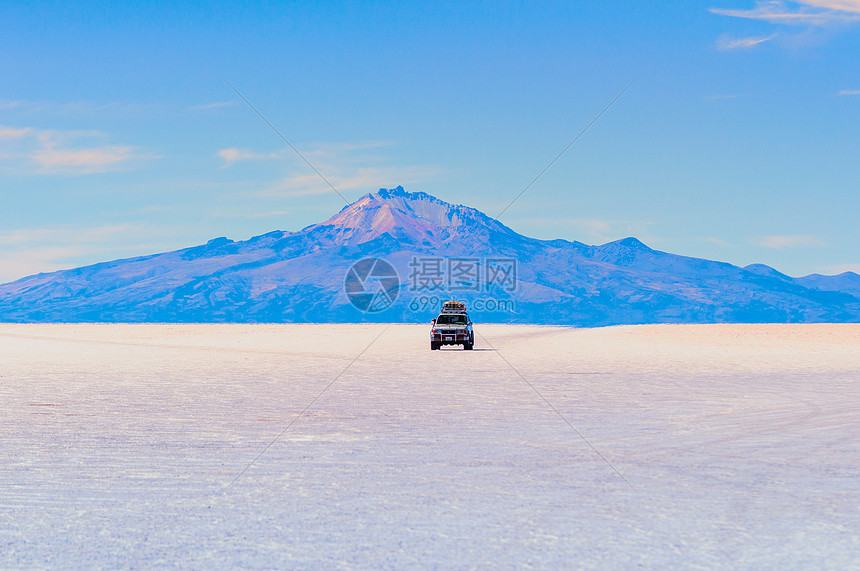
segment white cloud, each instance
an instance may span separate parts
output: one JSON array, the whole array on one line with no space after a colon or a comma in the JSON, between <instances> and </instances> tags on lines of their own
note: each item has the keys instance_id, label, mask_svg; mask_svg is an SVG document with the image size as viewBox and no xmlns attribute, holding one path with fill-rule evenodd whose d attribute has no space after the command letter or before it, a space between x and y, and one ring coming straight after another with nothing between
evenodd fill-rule
<instances>
[{"instance_id":1,"label":"white cloud","mask_svg":"<svg viewBox=\"0 0 860 571\"><path fill-rule=\"evenodd\" d=\"M393 146L395 142L389 141L360 141L358 142L318 142L310 145L311 149L303 154L310 155L314 154L329 155L333 155L348 152L358 151L388 147Z\"/></svg>"},{"instance_id":2,"label":"white cloud","mask_svg":"<svg viewBox=\"0 0 860 571\"><path fill-rule=\"evenodd\" d=\"M776 36L772 35L765 37L734 38L727 36L723 36L718 39L716 43L718 49L725 51L751 49L774 38Z\"/></svg>"},{"instance_id":3,"label":"white cloud","mask_svg":"<svg viewBox=\"0 0 860 571\"><path fill-rule=\"evenodd\" d=\"M427 182L436 178L442 173L441 169L418 166L361 167L357 168L343 165L335 169L320 170L333 187L340 192L356 190L372 191L383 188ZM333 193L332 189L315 173L307 174L303 173L285 178L261 192L260 196L297 196Z\"/></svg>"},{"instance_id":4,"label":"white cloud","mask_svg":"<svg viewBox=\"0 0 860 571\"><path fill-rule=\"evenodd\" d=\"M443 174L443 169L418 165L387 165L388 160L385 156L370 151L393 145L388 141L363 141L357 142L313 143L299 150L304 158L338 191L364 190L371 191L383 187L389 187L427 182ZM217 154L224 162L221 168L226 168L242 161L277 160L284 161L294 173L281 179L258 192L258 196L297 196L333 193L333 189L290 148L265 152L234 148L220 149Z\"/></svg>"},{"instance_id":5,"label":"white cloud","mask_svg":"<svg viewBox=\"0 0 860 571\"><path fill-rule=\"evenodd\" d=\"M9 231L0 233L0 246L10 246L34 242L49 239L55 235L55 231L44 229L32 229Z\"/></svg>"},{"instance_id":6,"label":"white cloud","mask_svg":"<svg viewBox=\"0 0 860 571\"><path fill-rule=\"evenodd\" d=\"M228 215L225 215L225 217L242 217L254 219L277 217L287 216L293 213L287 210L270 210L272 211L259 212L255 212L244 214L239 214L234 212Z\"/></svg>"},{"instance_id":7,"label":"white cloud","mask_svg":"<svg viewBox=\"0 0 860 571\"><path fill-rule=\"evenodd\" d=\"M107 135L96 131L64 131L26 127L18 128L0 126L0 169L21 174L88 174L106 172L128 167L131 163L158 157L150 153L145 153L136 147L107 144Z\"/></svg>"},{"instance_id":8,"label":"white cloud","mask_svg":"<svg viewBox=\"0 0 860 571\"><path fill-rule=\"evenodd\" d=\"M75 171L81 173L103 172L133 158L134 148L126 146L106 146L94 148L68 149L56 149L52 144L48 144L32 154L31 158L46 172L66 172Z\"/></svg>"},{"instance_id":9,"label":"white cloud","mask_svg":"<svg viewBox=\"0 0 860 571\"><path fill-rule=\"evenodd\" d=\"M298 174L283 179L267 187L258 194L261 196L295 196L324 194L332 192L330 187L315 173L308 174ZM340 190L335 183L340 181L335 181L331 184ZM328 181L332 182L332 179L327 177Z\"/></svg>"},{"instance_id":10,"label":"white cloud","mask_svg":"<svg viewBox=\"0 0 860 571\"><path fill-rule=\"evenodd\" d=\"M0 232L0 245L6 246L24 244L32 244L45 242L68 241L68 236L73 236L76 243L100 243L130 232L140 232L149 227L140 223L132 224L114 224L84 227L68 225L46 228L31 228Z\"/></svg>"},{"instance_id":11,"label":"white cloud","mask_svg":"<svg viewBox=\"0 0 860 571\"><path fill-rule=\"evenodd\" d=\"M222 108L227 107L234 106L238 103L234 101L218 101L194 106L191 107L191 109L196 110L209 110Z\"/></svg>"},{"instance_id":12,"label":"white cloud","mask_svg":"<svg viewBox=\"0 0 860 571\"><path fill-rule=\"evenodd\" d=\"M839 97L840 96L853 96L860 95L860 90L843 90L838 92Z\"/></svg>"},{"instance_id":13,"label":"white cloud","mask_svg":"<svg viewBox=\"0 0 860 571\"><path fill-rule=\"evenodd\" d=\"M860 0L799 0L800 3L817 7L843 11L860 13Z\"/></svg>"},{"instance_id":14,"label":"white cloud","mask_svg":"<svg viewBox=\"0 0 860 571\"><path fill-rule=\"evenodd\" d=\"M614 225L611 221L600 219L573 219L568 221L570 225L585 231L589 233L590 235L599 236L605 235L611 231Z\"/></svg>"},{"instance_id":15,"label":"white cloud","mask_svg":"<svg viewBox=\"0 0 860 571\"><path fill-rule=\"evenodd\" d=\"M224 160L224 164L221 168L225 168L239 161L260 160L283 159L286 154L282 151L278 152L262 153L236 148L226 148L218 151L217 156Z\"/></svg>"},{"instance_id":16,"label":"white cloud","mask_svg":"<svg viewBox=\"0 0 860 571\"><path fill-rule=\"evenodd\" d=\"M812 247L823 247L828 245L822 237L814 235L772 235L770 236L764 236L754 240L753 243L760 246L773 249L799 248Z\"/></svg>"},{"instance_id":17,"label":"white cloud","mask_svg":"<svg viewBox=\"0 0 860 571\"><path fill-rule=\"evenodd\" d=\"M363 162L367 163L378 162L383 159L378 156L365 154L357 156L351 153L389 146L393 143L386 141L370 141L347 143L340 142L332 143L313 143L307 148L298 150L311 164L329 164L334 159L341 160L345 154L352 154L349 158L350 162ZM233 147L219 150L216 155L225 161L224 167L230 166L236 162L280 159L281 160L294 160L304 164L292 149L287 148L268 152L261 152Z\"/></svg>"},{"instance_id":18,"label":"white cloud","mask_svg":"<svg viewBox=\"0 0 860 571\"><path fill-rule=\"evenodd\" d=\"M27 102L19 100L0 100L0 110L12 109L16 109L26 105Z\"/></svg>"},{"instance_id":19,"label":"white cloud","mask_svg":"<svg viewBox=\"0 0 860 571\"><path fill-rule=\"evenodd\" d=\"M61 102L25 100L0 100L0 110L14 110L20 113L60 115L80 117L85 115L103 117L108 114L122 115L146 113L150 114L155 111L169 109L162 104L130 103L117 102L99 103L89 101Z\"/></svg>"},{"instance_id":20,"label":"white cloud","mask_svg":"<svg viewBox=\"0 0 860 571\"><path fill-rule=\"evenodd\" d=\"M31 128L21 128L17 129L9 127L0 126L0 139L13 139L23 137L27 135L31 132Z\"/></svg>"},{"instance_id":21,"label":"white cloud","mask_svg":"<svg viewBox=\"0 0 860 571\"><path fill-rule=\"evenodd\" d=\"M792 2L787 2L779 0L769 0L765 1L757 1L753 9L733 9L711 8L710 11L715 14L733 17L766 21L774 24L793 25L822 26L830 24L851 22L860 20L860 1L854 0L799 0Z\"/></svg>"}]
</instances>

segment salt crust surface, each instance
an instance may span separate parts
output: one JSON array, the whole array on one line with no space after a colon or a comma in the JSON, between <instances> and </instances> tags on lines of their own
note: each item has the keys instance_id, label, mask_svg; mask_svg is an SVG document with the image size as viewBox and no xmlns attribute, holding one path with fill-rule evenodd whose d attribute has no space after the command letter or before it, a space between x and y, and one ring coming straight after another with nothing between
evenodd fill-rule
<instances>
[{"instance_id":1,"label":"salt crust surface","mask_svg":"<svg viewBox=\"0 0 860 571\"><path fill-rule=\"evenodd\" d=\"M576 329L529 326L478 325L476 351L429 351L426 326L406 325L0 325L0 448L0 567L367 568L573 567L588 568L857 568L860 563L860 325L666 325ZM604 457L605 461L505 363L506 359ZM305 414L289 424L340 373L344 372Z\"/></svg>"}]
</instances>

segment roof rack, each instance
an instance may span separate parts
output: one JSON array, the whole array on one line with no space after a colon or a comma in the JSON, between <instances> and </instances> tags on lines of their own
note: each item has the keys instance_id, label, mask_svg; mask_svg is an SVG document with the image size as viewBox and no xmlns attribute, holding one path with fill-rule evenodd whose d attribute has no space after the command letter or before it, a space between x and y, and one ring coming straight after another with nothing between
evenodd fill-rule
<instances>
[{"instance_id":1,"label":"roof rack","mask_svg":"<svg viewBox=\"0 0 860 571\"><path fill-rule=\"evenodd\" d=\"M441 313L466 313L467 311L465 303L460 301L446 301L442 303Z\"/></svg>"}]
</instances>

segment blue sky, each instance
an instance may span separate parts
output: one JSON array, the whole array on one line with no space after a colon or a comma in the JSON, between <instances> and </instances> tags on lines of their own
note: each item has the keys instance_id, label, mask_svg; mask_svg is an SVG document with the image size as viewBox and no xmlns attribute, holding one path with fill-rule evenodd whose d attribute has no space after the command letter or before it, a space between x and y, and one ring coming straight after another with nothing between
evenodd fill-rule
<instances>
[{"instance_id":1,"label":"blue sky","mask_svg":"<svg viewBox=\"0 0 860 571\"><path fill-rule=\"evenodd\" d=\"M345 205L228 87L228 80L350 200L379 188L399 185L496 214L628 84L635 82L617 102L500 220L525 235L600 243L632 235L660 250L740 264L765 263L791 275L860 271L860 65L860 0L716 0L709 2L383 2L91 3L2 3L0 11L0 283L30 274L195 245L221 235L238 240L278 229L292 231L323 220Z\"/></svg>"}]
</instances>

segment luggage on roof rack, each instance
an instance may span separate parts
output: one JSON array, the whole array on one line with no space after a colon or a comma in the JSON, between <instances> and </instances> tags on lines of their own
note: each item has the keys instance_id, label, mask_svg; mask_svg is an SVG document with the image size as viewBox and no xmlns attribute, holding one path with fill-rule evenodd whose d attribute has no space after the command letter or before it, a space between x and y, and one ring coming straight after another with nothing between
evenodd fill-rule
<instances>
[{"instance_id":1,"label":"luggage on roof rack","mask_svg":"<svg viewBox=\"0 0 860 571\"><path fill-rule=\"evenodd\" d=\"M467 311L466 307L464 302L456 301L446 301L442 303L441 313L466 313Z\"/></svg>"}]
</instances>

